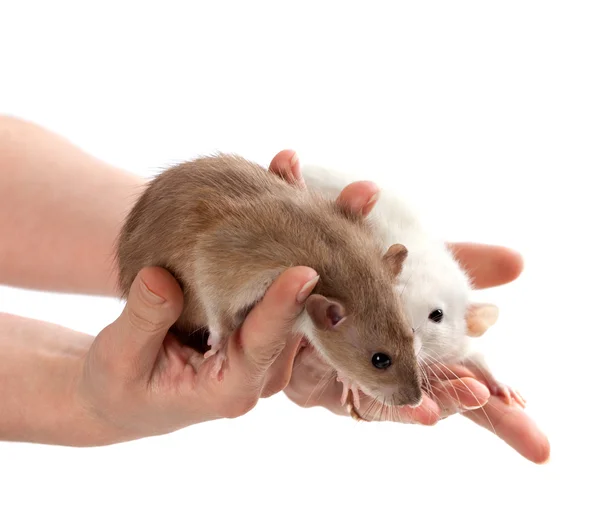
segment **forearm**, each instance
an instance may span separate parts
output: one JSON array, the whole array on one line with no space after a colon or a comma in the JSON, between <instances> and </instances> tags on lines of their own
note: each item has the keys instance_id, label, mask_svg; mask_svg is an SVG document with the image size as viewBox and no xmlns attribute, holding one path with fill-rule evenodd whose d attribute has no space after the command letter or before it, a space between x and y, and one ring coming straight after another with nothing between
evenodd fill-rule
<instances>
[{"instance_id":1,"label":"forearm","mask_svg":"<svg viewBox=\"0 0 600 514\"><path fill-rule=\"evenodd\" d=\"M88 411L78 397L77 388L81 375L86 353L94 337L48 323L0 313L0 440L74 446L89 446L110 443L118 439L109 427L105 426Z\"/></svg>"},{"instance_id":2,"label":"forearm","mask_svg":"<svg viewBox=\"0 0 600 514\"><path fill-rule=\"evenodd\" d=\"M38 126L15 118L0 116L0 236L0 284L26 288L85 294L112 295L116 293L116 279L113 250L120 226L143 187L144 179L111 166L85 153L65 139Z\"/></svg>"}]
</instances>

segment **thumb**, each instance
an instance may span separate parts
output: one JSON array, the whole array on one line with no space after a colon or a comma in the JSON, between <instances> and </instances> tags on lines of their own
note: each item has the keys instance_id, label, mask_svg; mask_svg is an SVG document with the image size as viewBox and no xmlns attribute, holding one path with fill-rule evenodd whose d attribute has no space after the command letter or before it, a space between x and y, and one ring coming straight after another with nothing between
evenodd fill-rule
<instances>
[{"instance_id":1,"label":"thumb","mask_svg":"<svg viewBox=\"0 0 600 514\"><path fill-rule=\"evenodd\" d=\"M318 274L312 268L298 266L285 271L271 284L262 300L249 313L240 330L239 339L244 359L243 364L248 380L259 382L255 385L260 388L265 378L266 372L284 349L294 322L304 308L304 302L318 281Z\"/></svg>"},{"instance_id":2,"label":"thumb","mask_svg":"<svg viewBox=\"0 0 600 514\"><path fill-rule=\"evenodd\" d=\"M169 329L176 321L181 313L183 305L183 296L177 281L165 269L154 267L142 269L132 283L125 307L119 318L107 328L106 347L105 352L118 363L116 367L126 373L130 378L142 376L151 372L165 337Z\"/></svg>"}]
</instances>

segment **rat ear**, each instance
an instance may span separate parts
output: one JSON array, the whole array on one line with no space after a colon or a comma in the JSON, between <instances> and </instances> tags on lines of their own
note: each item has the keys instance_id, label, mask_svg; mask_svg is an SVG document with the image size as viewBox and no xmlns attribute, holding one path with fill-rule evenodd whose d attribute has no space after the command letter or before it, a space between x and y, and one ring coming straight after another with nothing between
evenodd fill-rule
<instances>
[{"instance_id":1,"label":"rat ear","mask_svg":"<svg viewBox=\"0 0 600 514\"><path fill-rule=\"evenodd\" d=\"M469 305L466 316L467 331L467 335L471 337L480 337L492 326L496 323L499 313L498 307L493 304L474 303Z\"/></svg>"},{"instance_id":2,"label":"rat ear","mask_svg":"<svg viewBox=\"0 0 600 514\"><path fill-rule=\"evenodd\" d=\"M407 248L401 244L392 244L382 258L385 265L389 268L393 276L397 276L401 271L408 252Z\"/></svg>"},{"instance_id":3,"label":"rat ear","mask_svg":"<svg viewBox=\"0 0 600 514\"><path fill-rule=\"evenodd\" d=\"M331 330L337 328L346 318L345 308L339 303L329 299L324 296L317 294L311 294L308 298L305 304L306 311L317 328L323 330Z\"/></svg>"}]
</instances>

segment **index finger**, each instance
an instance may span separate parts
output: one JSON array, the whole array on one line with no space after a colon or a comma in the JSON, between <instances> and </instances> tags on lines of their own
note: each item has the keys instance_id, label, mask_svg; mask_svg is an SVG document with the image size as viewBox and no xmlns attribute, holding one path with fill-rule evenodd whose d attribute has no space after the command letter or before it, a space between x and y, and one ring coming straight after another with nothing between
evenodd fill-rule
<instances>
[{"instance_id":1,"label":"index finger","mask_svg":"<svg viewBox=\"0 0 600 514\"><path fill-rule=\"evenodd\" d=\"M463 415L495 434L528 460L540 464L548 460L550 452L550 445L547 437L521 407L517 405L509 405L500 397L491 395L483 407L462 412ZM464 379L467 377L476 378L471 371L461 366L452 366L453 372Z\"/></svg>"},{"instance_id":2,"label":"index finger","mask_svg":"<svg viewBox=\"0 0 600 514\"><path fill-rule=\"evenodd\" d=\"M494 433L525 458L537 464L542 464L548 461L550 454L550 444L548 439L535 423L519 406L506 404L500 397L492 396L483 408L461 413L479 425Z\"/></svg>"}]
</instances>

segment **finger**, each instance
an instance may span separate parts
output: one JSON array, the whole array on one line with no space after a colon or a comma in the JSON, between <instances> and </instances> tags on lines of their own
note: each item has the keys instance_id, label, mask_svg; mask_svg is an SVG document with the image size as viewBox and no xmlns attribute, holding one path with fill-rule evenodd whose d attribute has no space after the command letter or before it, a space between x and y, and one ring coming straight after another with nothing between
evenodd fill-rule
<instances>
[{"instance_id":1,"label":"finger","mask_svg":"<svg viewBox=\"0 0 600 514\"><path fill-rule=\"evenodd\" d=\"M431 383L433 395L445 417L456 413L481 407L485 405L489 399L490 393L488 389L485 385L473 378L469 377L449 380Z\"/></svg>"},{"instance_id":2,"label":"finger","mask_svg":"<svg viewBox=\"0 0 600 514\"><path fill-rule=\"evenodd\" d=\"M471 276L475 289L480 289L498 286L511 282L520 276L524 266L522 256L514 250L500 246L470 243L449 243L448 246L463 268Z\"/></svg>"},{"instance_id":3,"label":"finger","mask_svg":"<svg viewBox=\"0 0 600 514\"><path fill-rule=\"evenodd\" d=\"M287 270L280 275L268 289L263 299L253 308L240 328L239 341L243 355L243 367L248 379L252 380L255 386L261 389L265 379L265 374L283 350L295 320L303 310L306 299L318 281L318 275L313 269L306 267L295 267Z\"/></svg>"},{"instance_id":4,"label":"finger","mask_svg":"<svg viewBox=\"0 0 600 514\"><path fill-rule=\"evenodd\" d=\"M297 153L292 150L283 150L277 154L272 160L268 170L280 176L289 183L301 185L304 188L304 181L301 173L299 159Z\"/></svg>"},{"instance_id":5,"label":"finger","mask_svg":"<svg viewBox=\"0 0 600 514\"><path fill-rule=\"evenodd\" d=\"M260 397L266 398L278 393L284 389L289 384L294 366L294 360L300 344L302 340L302 335L293 335L288 337L288 340L283 350L278 356L275 361L268 370L265 384Z\"/></svg>"},{"instance_id":6,"label":"finger","mask_svg":"<svg viewBox=\"0 0 600 514\"><path fill-rule=\"evenodd\" d=\"M337 203L352 213L359 214L366 216L372 211L379 197L379 189L375 183L368 181L357 181L346 186L340 193L337 199Z\"/></svg>"},{"instance_id":7,"label":"finger","mask_svg":"<svg viewBox=\"0 0 600 514\"><path fill-rule=\"evenodd\" d=\"M494 433L525 458L535 463L540 464L547 462L550 456L550 444L548 439L531 418L518 405L508 405L500 398L492 396L484 408L465 412L462 415Z\"/></svg>"},{"instance_id":8,"label":"finger","mask_svg":"<svg viewBox=\"0 0 600 514\"><path fill-rule=\"evenodd\" d=\"M104 347L102 353L132 379L147 375L151 372L164 339L171 325L175 323L181 312L183 305L183 296L177 282L166 270L159 268L144 268L136 277L131 287L125 307L121 315L106 330L106 337L98 338Z\"/></svg>"}]
</instances>

